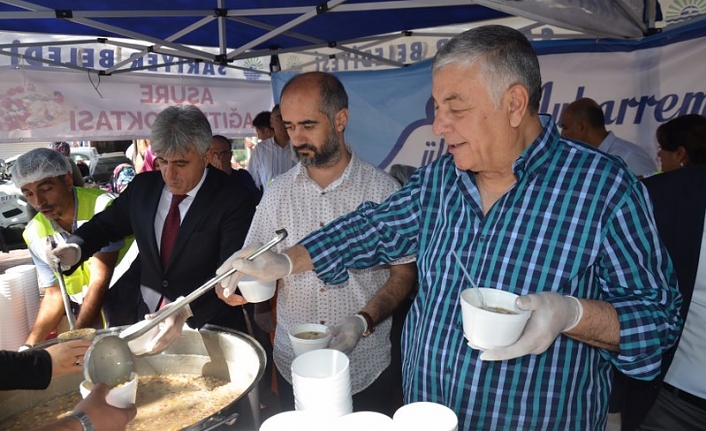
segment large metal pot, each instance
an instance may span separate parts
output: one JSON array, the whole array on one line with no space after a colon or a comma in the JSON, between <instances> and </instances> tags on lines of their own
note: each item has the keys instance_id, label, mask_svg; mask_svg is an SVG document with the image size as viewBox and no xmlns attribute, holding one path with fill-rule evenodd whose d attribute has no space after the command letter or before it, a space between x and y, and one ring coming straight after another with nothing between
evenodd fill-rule
<instances>
[{"instance_id":1,"label":"large metal pot","mask_svg":"<svg viewBox=\"0 0 706 431\"><path fill-rule=\"evenodd\" d=\"M199 331L184 329L182 336L173 342L167 350L158 355L135 357L136 372L140 375L194 374L214 377L235 383L245 389L241 396L213 415L182 429L187 431L228 430L257 431L260 425L259 408L258 383L264 372L266 361L264 350L254 339L240 332L217 326L207 325ZM32 390L0 391L0 422L16 414L41 404L58 396L77 390L80 383L84 378L81 372L53 379L49 387L42 391ZM118 332L121 328L112 328L98 331L97 336ZM53 344L57 340L51 340L35 347L40 348Z\"/></svg>"}]
</instances>

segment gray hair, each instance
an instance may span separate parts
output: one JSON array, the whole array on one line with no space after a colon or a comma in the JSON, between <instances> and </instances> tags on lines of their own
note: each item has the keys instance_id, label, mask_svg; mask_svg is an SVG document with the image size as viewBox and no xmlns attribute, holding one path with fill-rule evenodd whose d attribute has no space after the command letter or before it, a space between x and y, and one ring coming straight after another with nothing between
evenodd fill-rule
<instances>
[{"instance_id":1,"label":"gray hair","mask_svg":"<svg viewBox=\"0 0 706 431\"><path fill-rule=\"evenodd\" d=\"M176 154L184 154L193 149L200 156L204 155L210 147L212 139L212 130L208 119L200 109L192 105L179 105L168 107L158 114L153 123L150 137L152 152L160 157L168 158Z\"/></svg>"},{"instance_id":2,"label":"gray hair","mask_svg":"<svg viewBox=\"0 0 706 431\"><path fill-rule=\"evenodd\" d=\"M58 177L66 174L72 172L72 167L67 157L54 149L46 148L38 148L30 151L19 156L11 168L11 174L13 181L17 187L21 188L28 184L52 177Z\"/></svg>"},{"instance_id":3,"label":"gray hair","mask_svg":"<svg viewBox=\"0 0 706 431\"><path fill-rule=\"evenodd\" d=\"M541 95L541 77L538 59L536 54L530 43L522 33L509 27L497 25L489 25L470 29L452 38L437 52L433 61L432 74L452 64L468 67L472 66L476 61L481 60L480 69L482 75L498 107L503 93L513 85L518 84L524 86L529 94L528 108L531 113L538 113Z\"/></svg>"},{"instance_id":4,"label":"gray hair","mask_svg":"<svg viewBox=\"0 0 706 431\"><path fill-rule=\"evenodd\" d=\"M322 114L326 115L332 125L334 122L335 116L341 109L348 108L348 96L342 83L337 77L331 74L322 72L308 72L296 76L289 80L283 88L281 93L283 96L289 87L298 83L301 81L314 80L319 88L319 110Z\"/></svg>"}]
</instances>

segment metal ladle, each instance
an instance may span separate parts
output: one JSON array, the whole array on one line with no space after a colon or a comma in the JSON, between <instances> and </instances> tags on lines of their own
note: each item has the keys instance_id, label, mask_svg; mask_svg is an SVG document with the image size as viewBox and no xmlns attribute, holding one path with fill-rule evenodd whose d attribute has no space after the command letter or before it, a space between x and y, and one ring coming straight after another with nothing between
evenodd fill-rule
<instances>
[{"instance_id":1,"label":"metal ladle","mask_svg":"<svg viewBox=\"0 0 706 431\"><path fill-rule=\"evenodd\" d=\"M133 370L132 352L127 342L142 336L168 317L181 311L182 308L205 293L217 284L237 271L232 267L230 270L209 280L190 294L174 302L169 306L156 313L155 317L147 323L141 321L124 329L117 335L108 335L96 340L86 353L84 365L84 375L87 380L93 383L104 383L110 387L113 387L128 381ZM277 236L245 258L247 260L253 260L288 236L286 229L276 230Z\"/></svg>"},{"instance_id":2,"label":"metal ladle","mask_svg":"<svg viewBox=\"0 0 706 431\"><path fill-rule=\"evenodd\" d=\"M56 272L62 298L69 327L70 331L76 330L75 317L73 313L62 270L60 263L56 262L57 264L57 268ZM57 244L55 237L53 235L49 237L50 245L52 249L56 248Z\"/></svg>"},{"instance_id":3,"label":"metal ladle","mask_svg":"<svg viewBox=\"0 0 706 431\"><path fill-rule=\"evenodd\" d=\"M480 301L482 309L488 310L490 309L485 301L480 289L474 281L466 269L463 263L460 259L456 252L452 250L452 254L458 263L461 270L464 274L466 278L470 283L477 295Z\"/></svg>"}]
</instances>

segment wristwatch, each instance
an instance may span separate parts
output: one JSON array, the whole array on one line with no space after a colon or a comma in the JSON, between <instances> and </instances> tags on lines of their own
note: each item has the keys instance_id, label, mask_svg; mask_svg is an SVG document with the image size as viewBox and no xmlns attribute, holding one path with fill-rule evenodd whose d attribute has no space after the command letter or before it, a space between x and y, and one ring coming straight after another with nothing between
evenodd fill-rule
<instances>
[{"instance_id":1,"label":"wristwatch","mask_svg":"<svg viewBox=\"0 0 706 431\"><path fill-rule=\"evenodd\" d=\"M83 412L79 411L72 411L65 417L71 417L76 419L80 422L83 431L96 431L91 420L88 415Z\"/></svg>"},{"instance_id":2,"label":"wristwatch","mask_svg":"<svg viewBox=\"0 0 706 431\"><path fill-rule=\"evenodd\" d=\"M366 324L366 328L362 335L363 339L367 337L373 333L375 329L375 325L373 320L369 313L368 313L364 311L359 311L359 312L355 314L361 317L362 317Z\"/></svg>"}]
</instances>

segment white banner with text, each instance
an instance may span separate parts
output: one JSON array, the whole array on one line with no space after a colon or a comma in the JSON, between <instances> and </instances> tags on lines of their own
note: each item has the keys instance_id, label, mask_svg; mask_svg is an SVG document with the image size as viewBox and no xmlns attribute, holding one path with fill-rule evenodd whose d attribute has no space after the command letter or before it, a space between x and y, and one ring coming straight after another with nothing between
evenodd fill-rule
<instances>
[{"instance_id":1,"label":"white banner with text","mask_svg":"<svg viewBox=\"0 0 706 431\"><path fill-rule=\"evenodd\" d=\"M272 95L269 81L259 81L183 76L132 74L101 76L72 71L45 69L3 68L0 72L2 79L0 83L0 142L75 140L125 140L148 137L153 120L160 111L171 105L192 104L202 109L209 119L214 133L232 137L255 136L252 120L258 112L272 108Z\"/></svg>"},{"instance_id":2,"label":"white banner with text","mask_svg":"<svg viewBox=\"0 0 706 431\"><path fill-rule=\"evenodd\" d=\"M702 37L661 46L643 49L593 52L577 52L539 56L543 80L543 90L540 112L552 115L558 125L563 111L570 102L582 97L591 97L602 106L606 115L607 129L622 138L634 142L656 157L657 148L654 134L658 125L677 116L691 113L706 114L706 62L698 60L706 57L706 44ZM335 73L342 81L349 95L350 103L349 125L346 130L346 140L360 156L377 166L387 170L393 163L417 166L426 165L448 151L443 139L432 134L433 106L431 98L431 81L430 62L426 61L406 68L391 70ZM273 94L279 95L282 86L293 74L282 72L272 75Z\"/></svg>"}]
</instances>

